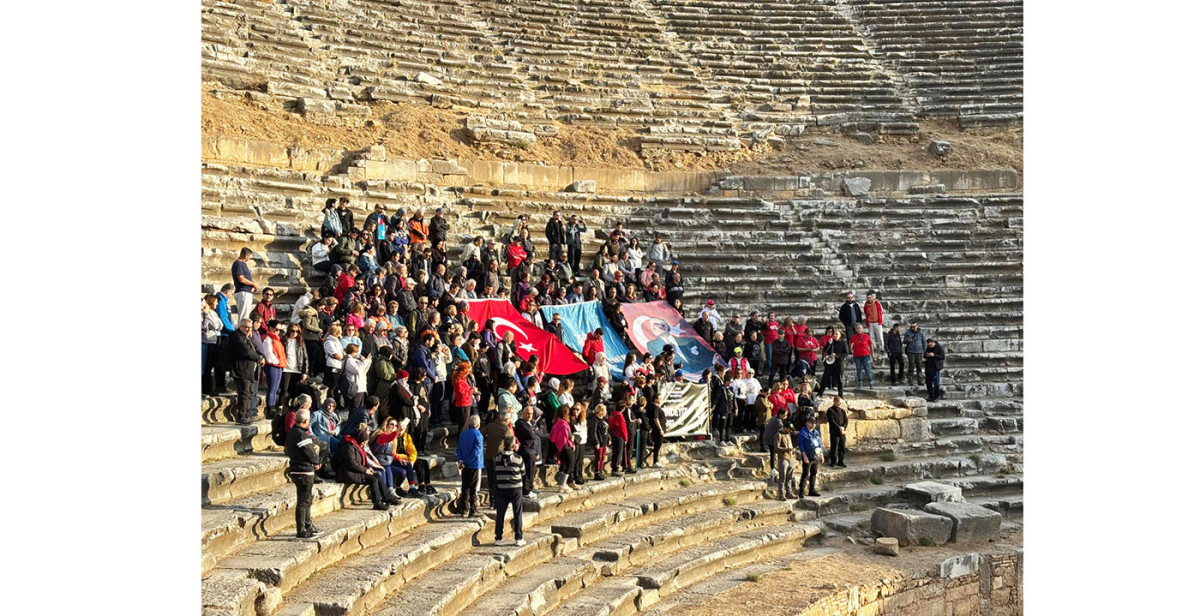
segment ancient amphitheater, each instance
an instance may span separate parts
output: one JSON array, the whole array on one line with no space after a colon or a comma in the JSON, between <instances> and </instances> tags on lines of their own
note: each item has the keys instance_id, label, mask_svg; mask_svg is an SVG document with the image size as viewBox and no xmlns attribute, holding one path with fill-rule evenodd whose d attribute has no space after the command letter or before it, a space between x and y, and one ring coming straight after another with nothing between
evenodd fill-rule
<instances>
[{"instance_id":1,"label":"ancient amphitheater","mask_svg":"<svg viewBox=\"0 0 1200 616\"><path fill-rule=\"evenodd\" d=\"M302 616L510 614L714 614L749 609L766 614L1010 614L1022 612L1023 340L1022 51L1021 1L733 0L202 0L203 147L201 161L202 286L208 291L225 282L239 247L256 250L255 273L292 302L300 282L316 283L304 252L318 236L324 199L348 196L359 221L372 206L446 209L454 244L476 235L496 238L521 214L539 230L552 210L582 215L591 227L662 233L689 275L686 304L713 297L727 314L763 310L806 317L817 328L833 323L842 291L879 291L891 320L918 321L946 346L945 399L926 403L922 389L883 386L852 391L848 468L821 469L822 496L800 502L775 500L765 458L751 436L724 447L706 441L669 444L665 467L595 482L575 492L545 491L526 507L527 546L491 546L491 519L463 520L445 510L458 488L453 433L437 432L430 450L440 494L376 512L362 491L329 482L316 486L313 514L324 534L308 541L294 538L295 490L282 472L287 460L271 441L269 421L238 427L228 414L231 395L202 399L202 598L204 614ZM881 535L900 538L900 557L875 553ZM989 143L1015 144L1016 158L989 155ZM876 383L887 383L887 367L876 365ZM589 238L585 260L601 243Z\"/></svg>"}]
</instances>

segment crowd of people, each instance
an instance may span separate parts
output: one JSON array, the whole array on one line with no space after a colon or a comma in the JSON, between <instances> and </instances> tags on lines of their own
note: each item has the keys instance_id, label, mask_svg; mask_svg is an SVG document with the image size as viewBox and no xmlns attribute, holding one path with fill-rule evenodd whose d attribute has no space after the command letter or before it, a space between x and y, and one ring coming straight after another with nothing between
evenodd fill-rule
<instances>
[{"instance_id":1,"label":"crowd of people","mask_svg":"<svg viewBox=\"0 0 1200 616\"><path fill-rule=\"evenodd\" d=\"M431 429L450 424L459 430L457 457L464 486L455 508L466 516L478 514L477 490L485 478L491 503L508 505L519 520L521 497L536 496L533 479L538 465L557 463L557 483L567 491L585 483L585 459L590 459L592 480L658 463L667 421L659 400L659 384L684 378L671 344L656 354L629 352L615 380L600 328L587 336L581 355L591 369L572 375L546 376L536 355L519 358L511 330L499 336L493 322L475 323L467 316L466 300L506 298L533 323L563 338L558 316L545 320L538 307L596 300L615 330L624 336L623 303L664 300L686 317L684 276L679 262L660 235L644 244L620 225L596 238L604 240L589 263L581 263L587 227L578 216L553 212L544 229L549 252L541 256L523 216L497 240L477 236L464 246L450 246L451 225L440 207L427 219L422 211L386 213L380 204L358 225L345 197L325 203L320 239L308 251L307 268L322 283L307 287L282 319L274 302L279 290L258 285L251 264L253 251L244 247L231 267L231 281L202 301L202 391L206 396L225 393L231 378L237 397L231 414L243 425L256 419L260 392L265 398L265 412L292 459L290 471L299 491L307 494L296 511L298 535L313 532L308 515L312 484L327 479L367 485L375 507L385 508L404 497L433 493L424 453ZM944 350L915 323L883 333L884 309L871 293L860 309L851 292L837 312L841 328L829 327L819 336L804 319L751 312L744 324L737 314L724 321L714 300L707 300L692 323L696 333L716 351L713 365L701 378L709 386L713 437L728 442L736 432L757 434L784 478L783 462L800 458L802 479L813 489L822 454L819 431L813 432L819 396L836 387L835 407L842 403L844 359L852 357L858 386L873 387L873 360L888 359L892 384L924 378L929 399L939 398Z\"/></svg>"}]
</instances>

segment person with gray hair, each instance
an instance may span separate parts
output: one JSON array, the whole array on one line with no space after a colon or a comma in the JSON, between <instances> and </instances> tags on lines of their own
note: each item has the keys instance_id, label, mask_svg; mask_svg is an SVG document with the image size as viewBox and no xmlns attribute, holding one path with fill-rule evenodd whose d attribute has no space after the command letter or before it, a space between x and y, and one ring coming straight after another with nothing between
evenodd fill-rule
<instances>
[{"instance_id":1,"label":"person with gray hair","mask_svg":"<svg viewBox=\"0 0 1200 616\"><path fill-rule=\"evenodd\" d=\"M316 441L309 429L311 415L306 405L295 411L295 424L286 435L285 452L289 460L288 475L297 488L297 503L295 511L296 536L302 539L314 537L318 532L314 526L311 517L312 491L316 478L316 472L321 466L321 458L317 450Z\"/></svg>"},{"instance_id":2,"label":"person with gray hair","mask_svg":"<svg viewBox=\"0 0 1200 616\"><path fill-rule=\"evenodd\" d=\"M459 498L455 505L455 510L460 514L475 517L479 516L477 509L477 495L480 484L481 471L484 467L483 442L483 437L479 429L480 420L478 415L470 415L467 420L465 429L459 434L456 452L457 465L460 471L462 479L462 485Z\"/></svg>"},{"instance_id":3,"label":"person with gray hair","mask_svg":"<svg viewBox=\"0 0 1200 616\"><path fill-rule=\"evenodd\" d=\"M234 412L236 422L243 425L248 425L257 414L257 400L254 394L254 387L258 379L258 368L266 363L265 359L257 350L251 338L253 327L251 319L240 319L238 329L230 338L230 355L233 362L232 374L237 388L237 400Z\"/></svg>"},{"instance_id":4,"label":"person with gray hair","mask_svg":"<svg viewBox=\"0 0 1200 616\"><path fill-rule=\"evenodd\" d=\"M495 482L494 494L496 499L495 544L500 546L502 542L506 514L510 504L513 512L513 526L515 543L518 547L526 544L523 538L523 520L522 511L523 507L524 459L517 452L519 445L517 438L511 433L504 436L501 449L493 459Z\"/></svg>"}]
</instances>

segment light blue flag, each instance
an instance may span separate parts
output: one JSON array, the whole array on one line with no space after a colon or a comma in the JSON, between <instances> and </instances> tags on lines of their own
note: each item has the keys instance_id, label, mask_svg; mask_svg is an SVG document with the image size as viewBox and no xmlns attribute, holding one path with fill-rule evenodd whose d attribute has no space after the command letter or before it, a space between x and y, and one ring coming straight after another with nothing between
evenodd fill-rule
<instances>
[{"instance_id":1,"label":"light blue flag","mask_svg":"<svg viewBox=\"0 0 1200 616\"><path fill-rule=\"evenodd\" d=\"M560 314L563 333L563 342L574 351L581 353L587 334L599 328L603 330L605 353L610 364L613 380L624 380L623 373L625 365L625 357L629 349L603 314L599 300L572 304L540 306L547 324L551 321L554 313Z\"/></svg>"}]
</instances>

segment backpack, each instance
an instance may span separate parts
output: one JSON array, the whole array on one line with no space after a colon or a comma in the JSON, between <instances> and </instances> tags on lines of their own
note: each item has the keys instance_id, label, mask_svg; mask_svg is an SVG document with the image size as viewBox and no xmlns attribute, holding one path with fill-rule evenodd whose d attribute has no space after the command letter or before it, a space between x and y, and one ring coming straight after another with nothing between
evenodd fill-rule
<instances>
[{"instance_id":1,"label":"backpack","mask_svg":"<svg viewBox=\"0 0 1200 616\"><path fill-rule=\"evenodd\" d=\"M284 430L285 425L284 414L280 413L275 416L272 420L271 427L271 438L275 445L280 446L285 446L286 434Z\"/></svg>"}]
</instances>

